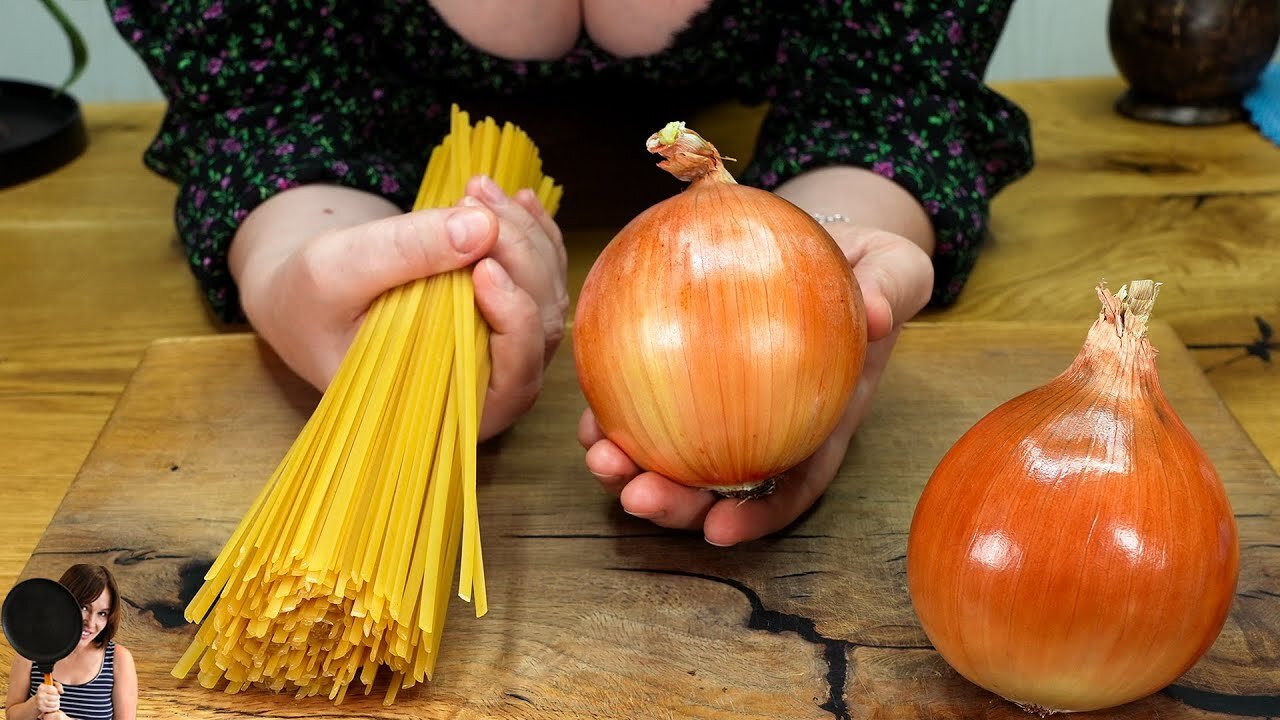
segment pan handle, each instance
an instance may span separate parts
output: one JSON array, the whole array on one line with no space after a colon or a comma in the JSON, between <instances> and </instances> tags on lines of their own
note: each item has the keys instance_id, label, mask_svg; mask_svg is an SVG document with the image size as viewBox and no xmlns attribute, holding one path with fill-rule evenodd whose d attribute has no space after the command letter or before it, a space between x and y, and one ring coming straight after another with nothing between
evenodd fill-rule
<instances>
[{"instance_id":1,"label":"pan handle","mask_svg":"<svg viewBox=\"0 0 1280 720\"><path fill-rule=\"evenodd\" d=\"M45 673L44 678L44 684L49 685L53 685L53 679L51 673Z\"/></svg>"}]
</instances>

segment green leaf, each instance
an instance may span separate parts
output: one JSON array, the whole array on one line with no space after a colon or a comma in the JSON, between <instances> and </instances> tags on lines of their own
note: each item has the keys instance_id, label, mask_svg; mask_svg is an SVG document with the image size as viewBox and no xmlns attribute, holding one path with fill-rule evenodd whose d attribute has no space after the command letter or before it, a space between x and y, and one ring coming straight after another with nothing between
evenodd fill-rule
<instances>
[{"instance_id":1,"label":"green leaf","mask_svg":"<svg viewBox=\"0 0 1280 720\"><path fill-rule=\"evenodd\" d=\"M78 29L70 19L55 2L55 0L39 0L55 20L68 40L72 54L72 68L67 78L58 89L58 93L64 92L82 73L87 64L88 58L88 50L83 38Z\"/></svg>"}]
</instances>

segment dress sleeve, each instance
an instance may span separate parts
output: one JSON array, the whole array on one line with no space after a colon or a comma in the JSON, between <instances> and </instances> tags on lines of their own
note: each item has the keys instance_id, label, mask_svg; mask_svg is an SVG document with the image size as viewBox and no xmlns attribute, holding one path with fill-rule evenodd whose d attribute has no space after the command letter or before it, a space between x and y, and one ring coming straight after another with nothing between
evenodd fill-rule
<instances>
[{"instance_id":1,"label":"dress sleeve","mask_svg":"<svg viewBox=\"0 0 1280 720\"><path fill-rule=\"evenodd\" d=\"M234 323L244 319L235 284L228 270L227 252L238 226L251 210L274 194L301 184L327 182L378 193L406 209L426 159L396 152L395 145L411 130L396 128L396 107L385 100L398 95L368 70L369 40L360 32L359 4L332 0L106 0L118 32L144 62L169 102L162 126L143 156L148 167L179 184L174 221L191 267L216 316ZM417 147L418 143L400 142L402 147Z\"/></svg>"},{"instance_id":2,"label":"dress sleeve","mask_svg":"<svg viewBox=\"0 0 1280 720\"><path fill-rule=\"evenodd\" d=\"M918 199L932 221L936 239L933 305L953 303L972 268L988 225L990 197L1031 168L1032 154L1029 124L1022 110L986 86L982 80L1012 0L896 0L846 0L842 2L797 3L794 24L781 30L777 61L778 76L752 165L743 173L743 181L770 189L809 169L833 163L865 167L900 184Z\"/></svg>"}]
</instances>

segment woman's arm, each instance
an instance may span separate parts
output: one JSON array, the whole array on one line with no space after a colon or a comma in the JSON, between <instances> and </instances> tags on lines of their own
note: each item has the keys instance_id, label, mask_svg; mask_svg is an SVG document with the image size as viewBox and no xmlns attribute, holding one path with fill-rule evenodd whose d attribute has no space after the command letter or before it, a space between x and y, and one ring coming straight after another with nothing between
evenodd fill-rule
<instances>
[{"instance_id":1,"label":"woman's arm","mask_svg":"<svg viewBox=\"0 0 1280 720\"><path fill-rule=\"evenodd\" d=\"M20 656L15 656L9 677L6 704L6 720L33 720L39 716L36 696L27 697L30 691L30 680L31 662Z\"/></svg>"},{"instance_id":2,"label":"woman's arm","mask_svg":"<svg viewBox=\"0 0 1280 720\"><path fill-rule=\"evenodd\" d=\"M113 720L135 720L137 705L137 676L135 663L131 652L117 643L115 650L115 675L112 696L114 711Z\"/></svg>"},{"instance_id":3,"label":"woman's arm","mask_svg":"<svg viewBox=\"0 0 1280 720\"><path fill-rule=\"evenodd\" d=\"M542 384L543 371L562 338L568 299L565 281L565 251L559 229L527 188L509 198L488 178L474 178L467 186L467 196L459 207L401 213L394 204L365 191L332 185L309 185L282 192L259 205L242 223L230 248L229 266L239 288L243 307L252 324L288 365L317 388L324 389L336 372L370 304L384 292L413 280L471 266L477 303L492 332L490 340L492 367L479 435L482 440L502 431L532 406Z\"/></svg>"},{"instance_id":4,"label":"woman's arm","mask_svg":"<svg viewBox=\"0 0 1280 720\"><path fill-rule=\"evenodd\" d=\"M920 202L900 185L863 167L833 166L804 173L779 186L774 192L815 215L843 218L826 222L825 227L844 251L855 271L867 305L869 340L875 341L886 336L891 329L913 316L928 302L933 282L933 273L927 260L934 254L935 238L931 222ZM910 241L914 248L899 242L886 243L873 232L881 231Z\"/></svg>"}]
</instances>

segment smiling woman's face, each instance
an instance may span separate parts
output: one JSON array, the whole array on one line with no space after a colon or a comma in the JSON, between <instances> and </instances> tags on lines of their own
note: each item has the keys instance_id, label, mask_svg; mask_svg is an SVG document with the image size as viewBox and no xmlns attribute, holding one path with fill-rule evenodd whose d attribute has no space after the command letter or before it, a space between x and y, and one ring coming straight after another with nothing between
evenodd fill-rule
<instances>
[{"instance_id":1,"label":"smiling woman's face","mask_svg":"<svg viewBox=\"0 0 1280 720\"><path fill-rule=\"evenodd\" d=\"M91 605L85 605L81 607L82 615L82 631L79 646L84 647L91 643L106 626L111 608L111 602L109 590L105 589Z\"/></svg>"}]
</instances>

